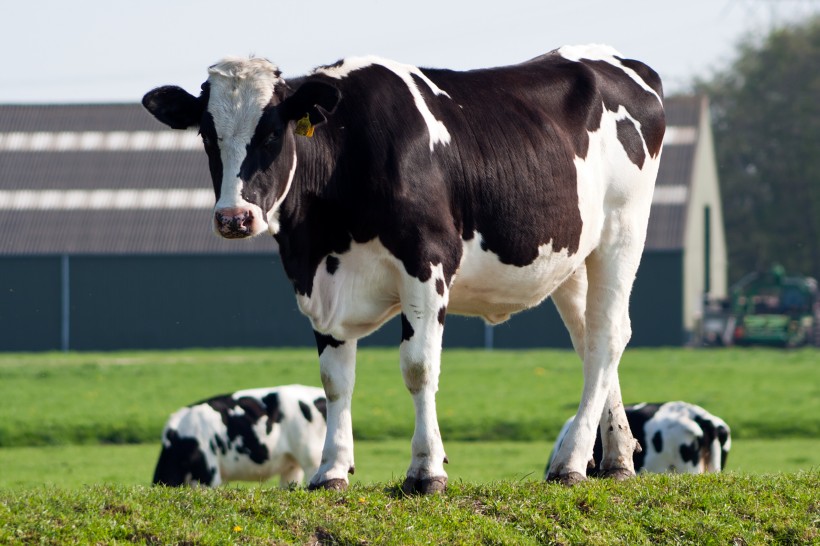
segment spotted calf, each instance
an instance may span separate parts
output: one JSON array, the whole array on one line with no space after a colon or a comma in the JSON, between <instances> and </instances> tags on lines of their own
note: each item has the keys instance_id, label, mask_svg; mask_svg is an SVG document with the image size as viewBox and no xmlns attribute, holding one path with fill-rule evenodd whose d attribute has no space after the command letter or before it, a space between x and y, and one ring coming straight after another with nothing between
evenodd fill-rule
<instances>
[{"instance_id":1,"label":"spotted calf","mask_svg":"<svg viewBox=\"0 0 820 546\"><path fill-rule=\"evenodd\" d=\"M731 445L730 428L723 420L694 404L678 401L662 403L643 403L625 407L626 414L632 433L643 448L634 453L633 459L636 472L662 473L666 472L691 473L719 472L724 468ZM602 454L602 447L599 433L594 444L593 457L587 472L588 476L600 476L599 462ZM560 446L575 417L571 417L564 425L555 443L556 449Z\"/></svg>"},{"instance_id":2,"label":"spotted calf","mask_svg":"<svg viewBox=\"0 0 820 546\"><path fill-rule=\"evenodd\" d=\"M275 475L280 475L280 485L300 484L305 476L311 477L320 465L322 448L326 431L326 402L324 391L320 388L297 385L245 390L208 399L183 408L172 414L166 424L162 436L162 448L152 483L172 486L193 485L216 486L229 481L264 481Z\"/></svg>"}]
</instances>

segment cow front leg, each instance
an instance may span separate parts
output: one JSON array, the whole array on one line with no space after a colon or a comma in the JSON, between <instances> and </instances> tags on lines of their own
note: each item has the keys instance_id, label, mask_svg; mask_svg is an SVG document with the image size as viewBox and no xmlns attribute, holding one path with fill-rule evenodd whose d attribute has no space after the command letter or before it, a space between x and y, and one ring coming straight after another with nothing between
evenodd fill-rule
<instances>
[{"instance_id":1,"label":"cow front leg","mask_svg":"<svg viewBox=\"0 0 820 546\"><path fill-rule=\"evenodd\" d=\"M352 396L355 379L356 340L339 341L327 336L316 333L320 362L320 373L327 400L327 430L319 469L310 481L309 489L346 489L348 485L348 474L354 473L353 440L351 406Z\"/></svg>"},{"instance_id":2,"label":"cow front leg","mask_svg":"<svg viewBox=\"0 0 820 546\"><path fill-rule=\"evenodd\" d=\"M447 461L438 424L435 398L438 387L444 320L448 298L448 291L440 266L434 269L430 281L422 282L411 278L407 279L402 296L402 340L400 348L400 363L404 382L413 399L415 412L415 428L411 445L412 457L402 489L405 494L430 494L443 492L447 484L447 475L443 466Z\"/></svg>"}]
</instances>

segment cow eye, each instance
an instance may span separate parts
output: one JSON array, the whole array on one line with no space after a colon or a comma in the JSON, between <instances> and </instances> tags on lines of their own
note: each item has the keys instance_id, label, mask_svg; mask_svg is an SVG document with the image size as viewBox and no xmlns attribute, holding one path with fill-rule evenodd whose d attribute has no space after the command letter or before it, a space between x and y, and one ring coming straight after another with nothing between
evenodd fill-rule
<instances>
[{"instance_id":1,"label":"cow eye","mask_svg":"<svg viewBox=\"0 0 820 546\"><path fill-rule=\"evenodd\" d=\"M280 135L277 131L273 131L266 137L263 144L267 146L273 145L279 141Z\"/></svg>"}]
</instances>

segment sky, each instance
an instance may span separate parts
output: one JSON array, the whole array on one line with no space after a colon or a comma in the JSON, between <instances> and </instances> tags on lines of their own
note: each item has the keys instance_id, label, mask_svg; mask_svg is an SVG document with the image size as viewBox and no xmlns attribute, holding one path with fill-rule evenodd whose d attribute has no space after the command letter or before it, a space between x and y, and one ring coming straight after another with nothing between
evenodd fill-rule
<instances>
[{"instance_id":1,"label":"sky","mask_svg":"<svg viewBox=\"0 0 820 546\"><path fill-rule=\"evenodd\" d=\"M443 0L290 0L43 0L5 2L0 13L0 103L137 102L150 88L173 83L196 93L207 75L207 67L225 56L262 55L278 65L285 77L302 75L318 65L330 64L345 56L372 54L423 67L467 69L518 63L566 44L608 43L627 56L645 61L662 75L667 93L684 92L694 77L706 77L730 65L742 37L764 35L774 26L791 23L820 12L820 0L562 0L477 0L450 2Z\"/></svg>"}]
</instances>

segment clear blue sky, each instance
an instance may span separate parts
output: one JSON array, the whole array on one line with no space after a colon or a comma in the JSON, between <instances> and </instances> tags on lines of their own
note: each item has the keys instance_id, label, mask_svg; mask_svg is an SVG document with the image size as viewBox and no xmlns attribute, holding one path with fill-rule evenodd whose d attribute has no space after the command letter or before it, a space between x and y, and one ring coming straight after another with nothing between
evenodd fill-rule
<instances>
[{"instance_id":1,"label":"clear blue sky","mask_svg":"<svg viewBox=\"0 0 820 546\"><path fill-rule=\"evenodd\" d=\"M361 0L227 0L21 0L4 3L0 13L0 103L41 102L137 102L145 92L156 85L175 83L197 92L209 65L224 56L256 54L277 62L287 78L349 55L374 54L417 65L466 69L519 62L565 44L597 42L611 44L627 56L644 60L661 73L668 91L680 90L696 75L706 76L731 62L738 39L749 33L763 35L774 25L799 20L820 11L819 0L596 0L512 0L412 1Z\"/></svg>"}]
</instances>

